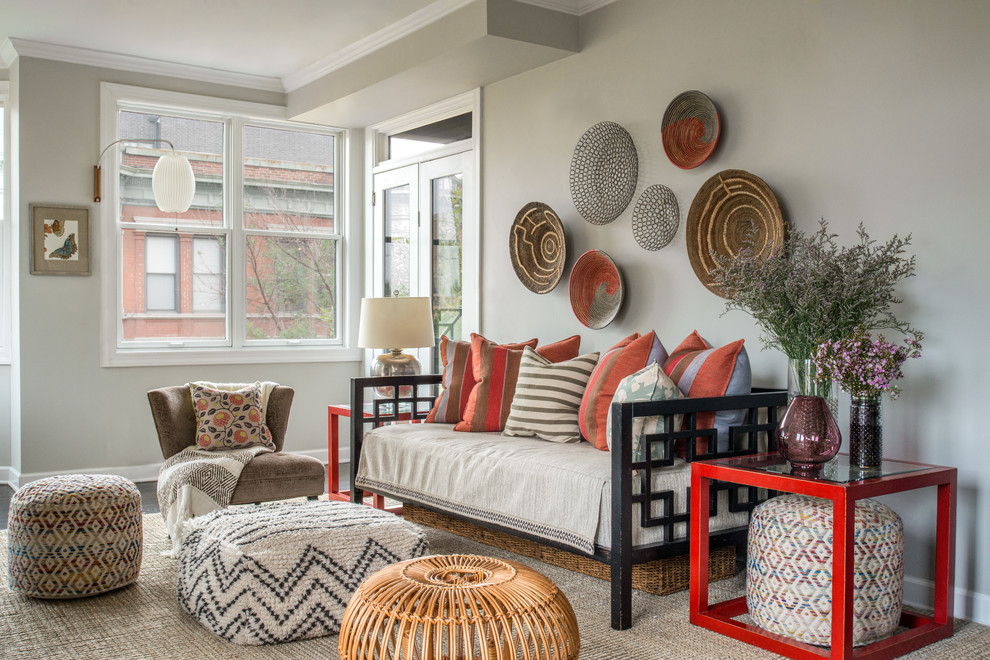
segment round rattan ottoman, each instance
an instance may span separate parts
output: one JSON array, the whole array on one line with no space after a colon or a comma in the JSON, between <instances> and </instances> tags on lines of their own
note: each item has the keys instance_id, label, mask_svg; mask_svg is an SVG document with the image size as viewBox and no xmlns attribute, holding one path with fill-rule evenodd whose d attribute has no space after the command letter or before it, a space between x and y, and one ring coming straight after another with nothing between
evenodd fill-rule
<instances>
[{"instance_id":1,"label":"round rattan ottoman","mask_svg":"<svg viewBox=\"0 0 990 660\"><path fill-rule=\"evenodd\" d=\"M747 604L754 623L769 631L813 645L830 646L831 632L832 544L833 540L832 505L829 500L794 494L785 494L766 501L754 509L749 528L747 572ZM893 510L878 501L865 499L856 502L854 539L853 642L855 646L866 645L890 635L898 625L902 605L904 570L904 541L902 520Z\"/></svg>"},{"instance_id":2,"label":"round rattan ottoman","mask_svg":"<svg viewBox=\"0 0 990 660\"><path fill-rule=\"evenodd\" d=\"M128 585L138 578L142 559L142 517L140 492L133 483L119 476L107 475L67 475L46 478L26 485L14 494L10 503L8 523L9 572L11 587L25 595L48 599L69 599L97 595Z\"/></svg>"},{"instance_id":3,"label":"round rattan ottoman","mask_svg":"<svg viewBox=\"0 0 990 660\"><path fill-rule=\"evenodd\" d=\"M579 656L579 636L577 624L570 602L551 580L522 564L489 557L470 555L434 555L393 564L372 575L358 588L346 609L339 637L340 660L409 660L424 658L491 660L569 660Z\"/></svg>"}]
</instances>

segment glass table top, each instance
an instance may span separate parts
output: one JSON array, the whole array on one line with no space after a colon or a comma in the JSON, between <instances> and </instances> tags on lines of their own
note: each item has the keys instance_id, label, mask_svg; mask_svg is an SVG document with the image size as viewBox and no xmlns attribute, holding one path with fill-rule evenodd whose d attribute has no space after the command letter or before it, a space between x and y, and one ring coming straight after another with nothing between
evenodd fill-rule
<instances>
[{"instance_id":1,"label":"glass table top","mask_svg":"<svg viewBox=\"0 0 990 660\"><path fill-rule=\"evenodd\" d=\"M805 471L796 469L786 460L778 454L762 454L762 455L720 459L712 462L720 465L765 472L839 483L847 483L869 479L925 470L938 467L924 464L889 460L884 460L878 468L864 468L850 464L848 455L840 454L815 471Z\"/></svg>"}]
</instances>

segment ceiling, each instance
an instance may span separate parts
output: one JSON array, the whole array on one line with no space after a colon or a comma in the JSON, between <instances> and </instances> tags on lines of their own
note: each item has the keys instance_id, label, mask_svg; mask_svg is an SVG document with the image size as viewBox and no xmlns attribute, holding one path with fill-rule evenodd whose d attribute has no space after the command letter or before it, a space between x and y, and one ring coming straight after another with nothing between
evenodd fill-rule
<instances>
[{"instance_id":1,"label":"ceiling","mask_svg":"<svg viewBox=\"0 0 990 660\"><path fill-rule=\"evenodd\" d=\"M169 0L165 2L138 0L3 0L0 4L0 45L9 37L16 46L31 46L31 54L47 44L248 75L273 81L274 86L289 91L308 82L307 71L323 73L352 54L367 51L438 19L471 2L467 0L260 0ZM522 0L528 3L579 16L612 0Z\"/></svg>"}]
</instances>

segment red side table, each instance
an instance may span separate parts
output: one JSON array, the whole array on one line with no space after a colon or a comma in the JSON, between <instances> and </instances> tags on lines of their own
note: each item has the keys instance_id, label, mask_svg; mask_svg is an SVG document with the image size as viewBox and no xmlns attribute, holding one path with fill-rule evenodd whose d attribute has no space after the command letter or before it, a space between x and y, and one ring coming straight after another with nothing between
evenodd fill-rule
<instances>
[{"instance_id":1,"label":"red side table","mask_svg":"<svg viewBox=\"0 0 990 660\"><path fill-rule=\"evenodd\" d=\"M790 658L803 659L835 658L840 659L894 658L953 635L953 608L956 489L957 469L917 463L885 460L880 468L867 473L849 465L847 456L841 454L816 477L791 475L789 464L775 452L738 458L692 462L690 621L695 624ZM708 602L709 524L710 483L714 480L830 499L833 509L832 608L831 646L826 648L809 645L735 619L748 612L745 596L712 605ZM856 500L928 487L937 487L937 502L934 616L927 616L903 609L900 623L906 630L865 646L853 649L853 574L854 509Z\"/></svg>"},{"instance_id":2,"label":"red side table","mask_svg":"<svg viewBox=\"0 0 990 660\"><path fill-rule=\"evenodd\" d=\"M338 405L328 405L328 451L329 477L328 481L329 499L350 502L350 490L339 490L339 417L351 418L351 408L349 404L340 404ZM379 509L385 509L385 497L378 494L371 494L373 507ZM410 413L400 412L398 416L399 420L406 420L412 418ZM370 407L362 412L365 418L373 416ZM401 506L389 510L401 514Z\"/></svg>"}]
</instances>

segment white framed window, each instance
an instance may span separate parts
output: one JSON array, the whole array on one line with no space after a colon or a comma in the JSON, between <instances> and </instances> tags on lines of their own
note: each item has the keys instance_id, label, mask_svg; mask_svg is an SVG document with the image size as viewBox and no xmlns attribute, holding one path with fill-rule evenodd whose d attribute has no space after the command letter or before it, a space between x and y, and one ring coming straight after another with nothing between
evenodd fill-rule
<instances>
[{"instance_id":1,"label":"white framed window","mask_svg":"<svg viewBox=\"0 0 990 660\"><path fill-rule=\"evenodd\" d=\"M285 108L143 89L104 83L102 89L101 143L127 140L107 151L103 159L103 226L115 228L104 232L104 254L112 255L103 271L103 314L103 365L110 366L223 362L300 361L354 359L358 352L346 349L342 340L341 266L344 240L341 163L345 134L337 129L285 121ZM197 188L190 210L180 214L159 212L151 191L151 174L157 159L171 148L152 140L167 140L192 163Z\"/></svg>"},{"instance_id":2,"label":"white framed window","mask_svg":"<svg viewBox=\"0 0 990 660\"><path fill-rule=\"evenodd\" d=\"M370 191L371 203L369 218L372 227L367 246L366 296L430 296L432 303L437 346L442 334L458 341L479 330L480 316L479 264L480 260L480 89L369 128L367 154L371 164ZM439 355L426 349L417 353L423 368L439 373Z\"/></svg>"}]
</instances>

